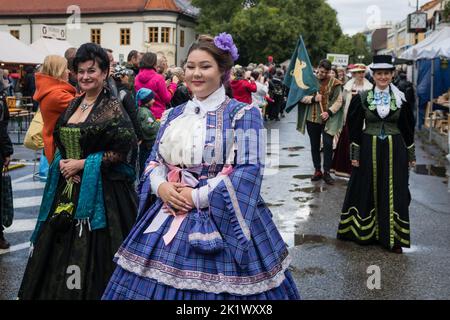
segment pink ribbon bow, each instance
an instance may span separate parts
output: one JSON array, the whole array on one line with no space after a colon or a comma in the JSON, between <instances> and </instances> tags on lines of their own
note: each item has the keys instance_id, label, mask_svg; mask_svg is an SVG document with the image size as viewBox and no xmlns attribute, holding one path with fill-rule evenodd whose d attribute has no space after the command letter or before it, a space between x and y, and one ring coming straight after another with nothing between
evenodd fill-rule
<instances>
[{"instance_id":1,"label":"pink ribbon bow","mask_svg":"<svg viewBox=\"0 0 450 320\"><path fill-rule=\"evenodd\" d=\"M178 167L167 164L169 169L168 178L168 182L178 183L179 182L191 187L194 188L198 185L198 180L193 176L191 172L201 172L202 166L186 169L182 169ZM168 245L172 241L179 229L187 214L180 211L175 213L174 218L171 224L167 233L163 237L165 244ZM165 204L165 205L167 209L167 205Z\"/></svg>"},{"instance_id":2,"label":"pink ribbon bow","mask_svg":"<svg viewBox=\"0 0 450 320\"><path fill-rule=\"evenodd\" d=\"M167 165L169 169L168 178L168 182L180 182L194 188L198 185L198 180L193 176L191 172L200 174L201 172L202 166L186 169L182 169L178 167L170 165ZM167 233L162 237L166 245L170 244L174 238L180 227L182 223L187 216L187 214L180 211L176 213ZM226 165L223 169L218 175L228 176L232 172L233 168L231 165Z\"/></svg>"}]
</instances>

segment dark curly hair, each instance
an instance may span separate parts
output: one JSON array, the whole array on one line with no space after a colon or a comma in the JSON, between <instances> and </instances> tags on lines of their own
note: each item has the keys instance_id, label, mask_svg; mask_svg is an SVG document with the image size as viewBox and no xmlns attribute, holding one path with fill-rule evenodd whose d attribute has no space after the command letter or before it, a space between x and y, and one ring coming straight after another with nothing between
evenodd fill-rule
<instances>
[{"instance_id":1,"label":"dark curly hair","mask_svg":"<svg viewBox=\"0 0 450 320\"><path fill-rule=\"evenodd\" d=\"M323 68L328 71L330 71L332 68L332 64L329 60L325 59L324 59L319 62L319 66L317 67L322 68Z\"/></svg>"},{"instance_id":2,"label":"dark curly hair","mask_svg":"<svg viewBox=\"0 0 450 320\"><path fill-rule=\"evenodd\" d=\"M109 58L105 50L100 46L94 43L86 43L81 45L77 51L74 59L73 60L73 70L78 73L78 64L88 61L96 61L98 64L102 72L109 73L110 63Z\"/></svg>"}]
</instances>

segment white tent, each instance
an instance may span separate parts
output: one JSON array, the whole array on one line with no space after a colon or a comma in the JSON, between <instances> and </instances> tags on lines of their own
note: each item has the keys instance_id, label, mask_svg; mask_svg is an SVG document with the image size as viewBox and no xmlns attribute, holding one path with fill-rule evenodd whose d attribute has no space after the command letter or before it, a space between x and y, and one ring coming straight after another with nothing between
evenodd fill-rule
<instances>
[{"instance_id":1,"label":"white tent","mask_svg":"<svg viewBox=\"0 0 450 320\"><path fill-rule=\"evenodd\" d=\"M65 40L61 40L45 38L40 38L34 42L30 45L31 47L45 56L50 55L57 55L64 56L65 51L71 47L73 47L70 43Z\"/></svg>"},{"instance_id":2,"label":"white tent","mask_svg":"<svg viewBox=\"0 0 450 320\"><path fill-rule=\"evenodd\" d=\"M449 59L450 57L450 27L448 26L438 31L435 32L424 40L416 45L410 48L401 55L401 58L412 60L429 59L432 61L431 68L431 94L430 101L433 101L434 85L434 59L441 57ZM450 162L450 152L447 157ZM430 127L430 141L431 139L431 125ZM450 134L449 136L449 150L450 148ZM431 104L431 112L432 108L433 104Z\"/></svg>"},{"instance_id":3,"label":"white tent","mask_svg":"<svg viewBox=\"0 0 450 320\"><path fill-rule=\"evenodd\" d=\"M414 46L410 48L401 55L400 58L411 60L428 59L433 59L439 57L450 57L450 27L444 27L444 28L434 33L421 42Z\"/></svg>"},{"instance_id":4,"label":"white tent","mask_svg":"<svg viewBox=\"0 0 450 320\"><path fill-rule=\"evenodd\" d=\"M45 56L39 52L35 52L32 48L14 37L8 32L0 32L0 62L4 63L8 63L15 64L13 63L24 64L39 64L43 63Z\"/></svg>"}]
</instances>

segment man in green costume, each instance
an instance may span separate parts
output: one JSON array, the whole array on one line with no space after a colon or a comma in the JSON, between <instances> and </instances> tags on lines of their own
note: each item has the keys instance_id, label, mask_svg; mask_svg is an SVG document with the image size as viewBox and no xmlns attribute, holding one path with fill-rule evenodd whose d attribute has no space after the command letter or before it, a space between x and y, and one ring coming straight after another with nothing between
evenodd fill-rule
<instances>
[{"instance_id":1,"label":"man in green costume","mask_svg":"<svg viewBox=\"0 0 450 320\"><path fill-rule=\"evenodd\" d=\"M315 172L311 179L313 181L318 181L322 179L328 184L333 185L334 181L330 174L333 152L333 142L334 136L341 130L343 123L343 101L342 88L343 84L335 78L328 76L332 66L330 61L326 60L321 60L316 74L320 84L319 92L314 94L303 97L299 103L297 129L304 134L306 126L310 139L312 156L315 169ZM323 139L323 151L324 155L323 166L324 171L322 174L321 154L320 156L321 135Z\"/></svg>"}]
</instances>

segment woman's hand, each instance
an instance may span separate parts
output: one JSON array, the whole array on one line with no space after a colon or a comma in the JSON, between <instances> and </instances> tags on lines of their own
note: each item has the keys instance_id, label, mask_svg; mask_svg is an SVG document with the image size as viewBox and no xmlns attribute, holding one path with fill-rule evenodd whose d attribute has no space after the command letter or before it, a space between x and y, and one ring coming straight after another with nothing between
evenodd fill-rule
<instances>
[{"instance_id":1,"label":"woman's hand","mask_svg":"<svg viewBox=\"0 0 450 320\"><path fill-rule=\"evenodd\" d=\"M182 195L176 189L185 187L185 185L180 183L176 183L164 182L159 187L157 191L158 195L163 201L167 205L175 210L181 211L186 213L193 209L188 200Z\"/></svg>"},{"instance_id":2,"label":"woman's hand","mask_svg":"<svg viewBox=\"0 0 450 320\"><path fill-rule=\"evenodd\" d=\"M352 160L351 163L353 167L359 167L360 165L360 164L359 160Z\"/></svg>"},{"instance_id":3,"label":"woman's hand","mask_svg":"<svg viewBox=\"0 0 450 320\"><path fill-rule=\"evenodd\" d=\"M71 178L84 169L84 166L85 160L64 159L66 160L60 160L60 171L64 178L67 179Z\"/></svg>"},{"instance_id":4,"label":"woman's hand","mask_svg":"<svg viewBox=\"0 0 450 320\"><path fill-rule=\"evenodd\" d=\"M177 187L177 192L183 196L185 198L186 198L189 204L193 209L195 206L194 202L192 198L192 190L194 190L190 187L179 187L178 189Z\"/></svg>"}]
</instances>

